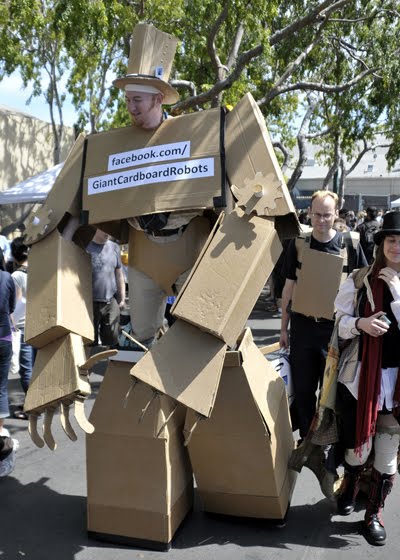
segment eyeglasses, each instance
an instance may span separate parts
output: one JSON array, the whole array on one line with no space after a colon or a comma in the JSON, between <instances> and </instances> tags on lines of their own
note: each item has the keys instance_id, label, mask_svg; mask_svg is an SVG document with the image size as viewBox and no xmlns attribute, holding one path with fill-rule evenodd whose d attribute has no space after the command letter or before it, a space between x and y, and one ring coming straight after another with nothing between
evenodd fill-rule
<instances>
[{"instance_id":1,"label":"eyeglasses","mask_svg":"<svg viewBox=\"0 0 400 560\"><path fill-rule=\"evenodd\" d=\"M311 216L319 220L329 221L334 215L335 214L329 213L322 214L318 213L311 213Z\"/></svg>"}]
</instances>

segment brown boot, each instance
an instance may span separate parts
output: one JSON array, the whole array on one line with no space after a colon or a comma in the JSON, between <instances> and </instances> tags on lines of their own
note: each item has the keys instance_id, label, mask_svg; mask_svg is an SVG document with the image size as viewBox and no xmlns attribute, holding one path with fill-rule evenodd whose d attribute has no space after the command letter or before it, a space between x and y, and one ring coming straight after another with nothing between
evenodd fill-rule
<instances>
[{"instance_id":1,"label":"brown boot","mask_svg":"<svg viewBox=\"0 0 400 560\"><path fill-rule=\"evenodd\" d=\"M371 545L380 546L385 544L387 537L381 516L385 501L393 486L395 475L383 474L372 468L370 490L363 526L363 530L365 538Z\"/></svg>"},{"instance_id":2,"label":"brown boot","mask_svg":"<svg viewBox=\"0 0 400 560\"><path fill-rule=\"evenodd\" d=\"M352 466L344 463L345 470L344 471L344 477L340 488L340 492L337 501L337 511L339 515L346 516L350 514L354 511L357 496L359 488L359 484L361 473L365 465Z\"/></svg>"}]
</instances>

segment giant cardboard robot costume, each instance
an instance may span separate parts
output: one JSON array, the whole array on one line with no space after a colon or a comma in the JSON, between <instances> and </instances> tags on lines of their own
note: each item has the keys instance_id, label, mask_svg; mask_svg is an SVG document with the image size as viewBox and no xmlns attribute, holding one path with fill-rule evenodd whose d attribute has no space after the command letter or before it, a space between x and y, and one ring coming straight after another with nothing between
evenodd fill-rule
<instances>
[{"instance_id":1,"label":"giant cardboard robot costume","mask_svg":"<svg viewBox=\"0 0 400 560\"><path fill-rule=\"evenodd\" d=\"M269 518L285 516L294 482L286 467L293 445L284 385L257 348L248 329L243 331L246 321L280 253L279 236L295 236L299 230L296 216L261 113L249 93L228 114L217 108L165 120L155 131L132 126L78 138L47 200L27 229L27 242L31 244L26 339L39 350L25 407L30 416L30 433L35 444L56 449L51 430L52 415L59 409L64 430L71 439L77 439L69 418L69 407L74 404L76 421L87 434L88 530L97 537L168 547L178 526L192 507L193 469L207 511ZM90 257L78 246L80 229L70 241L65 234L70 217L82 217L87 225L100 227L129 245L129 266L142 273L167 295L180 275L191 270L173 310L178 320L136 365L134 358L113 357L88 422L83 407L91 388L87 377L96 360L111 356L112 350L85 360L84 343L94 338L91 318ZM142 83L155 82L169 94L170 88L166 81L173 60L165 54L175 50L175 39L147 25L136 26L134 36L145 48L131 50L142 53L127 77L116 81L119 88L131 79ZM237 202L232 212L222 212L212 232L201 217L171 228L178 230L167 243L156 243L150 236L130 226L140 216L169 211L174 218L225 206L227 183ZM44 412L43 440L37 429L38 415ZM235 474L229 477L224 469L234 465ZM238 406L247 411L238 423ZM200 458L206 454L209 459L205 465ZM255 461L242 460L254 454Z\"/></svg>"}]
</instances>

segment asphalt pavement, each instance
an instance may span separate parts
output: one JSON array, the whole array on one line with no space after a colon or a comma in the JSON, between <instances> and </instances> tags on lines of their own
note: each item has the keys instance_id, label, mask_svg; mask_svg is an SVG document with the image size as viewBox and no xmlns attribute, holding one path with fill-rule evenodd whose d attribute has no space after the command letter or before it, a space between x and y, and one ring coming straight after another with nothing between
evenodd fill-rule
<instances>
[{"instance_id":1,"label":"asphalt pavement","mask_svg":"<svg viewBox=\"0 0 400 560\"><path fill-rule=\"evenodd\" d=\"M159 552L104 543L89 539L86 532L86 489L85 436L78 428L78 442L68 441L56 417L54 421L54 434L59 447L54 451L36 448L29 438L26 421L11 419L7 420L7 426L20 443L16 467L11 475L0 480L1 519L0 524L0 560L131 560L135 559L206 560L245 559L332 560L355 558L397 558L400 551L400 484L398 480L388 500L384 513L385 524L389 537L385 547L371 547L359 533L363 511L361 507L348 517L339 517L335 512L335 504L325 499L313 474L305 468L298 477L285 527L278 527L266 521L212 516L203 513L197 500L193 511L187 518L177 533L170 552ZM257 303L249 322L257 344L261 346L275 342L278 338L280 323L279 316L266 311L265 292ZM102 365L91 375L92 395L85 406L90 411L102 380L104 369ZM20 402L22 395L18 380L14 375L10 380L10 392L12 408Z\"/></svg>"}]
</instances>

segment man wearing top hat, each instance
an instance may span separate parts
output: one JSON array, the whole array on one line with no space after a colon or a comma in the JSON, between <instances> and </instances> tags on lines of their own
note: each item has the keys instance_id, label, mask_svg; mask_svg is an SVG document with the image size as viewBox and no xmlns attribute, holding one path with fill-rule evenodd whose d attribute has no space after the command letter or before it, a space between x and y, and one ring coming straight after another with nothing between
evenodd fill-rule
<instances>
[{"instance_id":1,"label":"man wearing top hat","mask_svg":"<svg viewBox=\"0 0 400 560\"><path fill-rule=\"evenodd\" d=\"M125 91L126 104L133 126L148 130L157 129L168 116L162 105L171 105L179 101L179 94L167 81L170 73L177 42L176 38L151 26L138 24L135 28L130 53L127 75L113 81L113 85ZM151 346L157 334L163 328L167 294L157 282L142 270L130 259L128 273L129 296L131 311L131 321L136 339L147 346ZM188 224L195 218L204 214L202 209L194 209L160 213L134 217L127 220L133 230L144 232L148 240L155 246L168 245L168 252L174 251L173 245L184 233ZM179 291L191 269L182 271L174 281L174 292ZM152 258L152 245L147 243L148 259L159 258L159 252ZM168 263L160 263L166 267Z\"/></svg>"}]
</instances>

